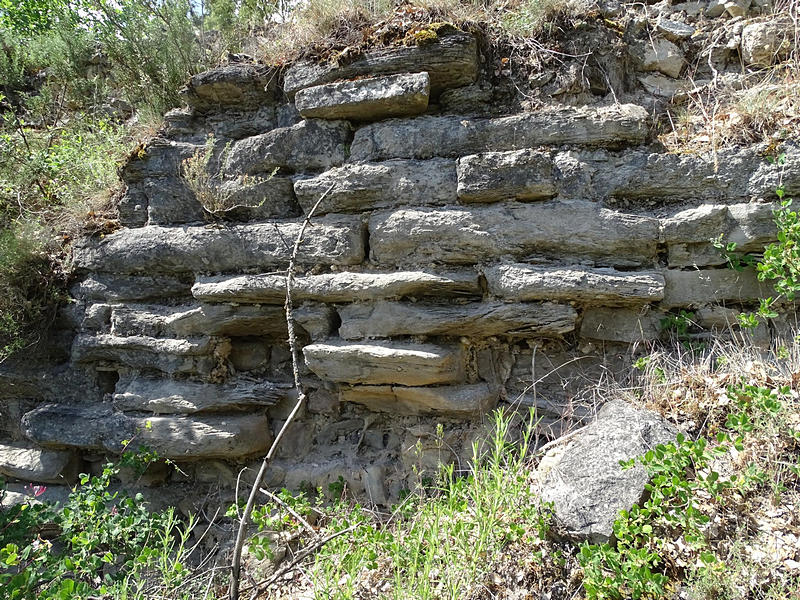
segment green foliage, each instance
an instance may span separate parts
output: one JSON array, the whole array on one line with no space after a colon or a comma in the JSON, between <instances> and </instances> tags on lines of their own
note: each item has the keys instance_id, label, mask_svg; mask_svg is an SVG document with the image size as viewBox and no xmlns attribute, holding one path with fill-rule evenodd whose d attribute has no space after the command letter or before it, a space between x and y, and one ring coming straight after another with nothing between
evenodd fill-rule
<instances>
[{"instance_id":1,"label":"green foliage","mask_svg":"<svg viewBox=\"0 0 800 600\"><path fill-rule=\"evenodd\" d=\"M662 331L671 332L680 340L687 338L690 327L694 324L695 313L681 309L678 314L667 314L664 318L660 320L660 324Z\"/></svg>"},{"instance_id":2,"label":"green foliage","mask_svg":"<svg viewBox=\"0 0 800 600\"><path fill-rule=\"evenodd\" d=\"M191 518L185 526L179 523L172 509L159 513L150 513L140 494L133 497L111 491L112 481L119 469L114 464L107 464L99 476L81 475L80 484L75 487L62 508L32 501L0 512L0 600L22 600L30 598L68 600L93 597L138 598L152 597L147 590L163 593L175 592L187 578L188 571L183 563L188 539L194 523ZM44 529L59 532L54 540L40 536ZM169 597L191 598L188 592Z\"/></svg>"},{"instance_id":3,"label":"green foliage","mask_svg":"<svg viewBox=\"0 0 800 600\"><path fill-rule=\"evenodd\" d=\"M52 29L64 15L69 4L68 0L0 0L0 27L10 30L18 34L29 36L48 31Z\"/></svg>"}]
</instances>

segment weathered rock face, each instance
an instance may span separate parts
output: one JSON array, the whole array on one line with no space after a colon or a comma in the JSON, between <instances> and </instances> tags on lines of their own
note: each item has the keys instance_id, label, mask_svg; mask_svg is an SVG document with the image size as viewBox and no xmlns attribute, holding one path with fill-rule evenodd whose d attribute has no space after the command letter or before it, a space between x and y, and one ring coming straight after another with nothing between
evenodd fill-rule
<instances>
[{"instance_id":1,"label":"weathered rock face","mask_svg":"<svg viewBox=\"0 0 800 600\"><path fill-rule=\"evenodd\" d=\"M596 407L583 400L587 378L631 366L633 349L669 336L664 326L685 310L695 313L686 335L700 340L712 330L736 329L736 316L774 292L751 271L733 272L709 240L720 235L744 252L760 253L774 238L775 187L784 184L787 195L800 193L800 146L791 142L680 153L664 151L654 137L670 118L662 109L715 77L733 77L741 68L736 48L749 65L767 65L784 55L783 34L758 20L732 22L733 42L711 44L704 23L683 18L687 6L661 9L646 28L608 37L611 52L597 51L585 65L533 73L524 91L483 58L474 35L436 24L423 31L421 44L379 49L325 64L299 62L282 71L241 62L193 76L184 92L188 106L168 112L163 129L120 169L127 189L119 203L121 229L75 243L73 301L62 309L45 358L0 365L0 474L20 480L59 482L73 476L76 463L119 452L123 440L136 439L172 460L201 483L235 480L236 464L265 450L297 399L285 313L287 267L301 229L293 287L293 318L300 359L299 374L309 399L292 425L270 473L270 486L327 485L342 475L357 490L388 503L396 500L418 441L426 449L425 466L470 455L469 446L492 408L534 407L543 418L538 431L544 440L592 419ZM602 540L614 510L636 500L639 485L611 492L617 456L638 454L642 435L660 439L662 426L628 408L610 407L564 457L563 468L577 476L561 515L580 509L579 521L564 529ZM208 157L206 188L187 178L186 159ZM581 480L595 470L605 482L596 492ZM732 2L691 8L736 13ZM448 448L430 448L440 422ZM781 166L764 161L765 151L786 155ZM678 79L689 61L696 80ZM693 60L715 44L707 60Z\"/></svg>"},{"instance_id":2,"label":"weathered rock face","mask_svg":"<svg viewBox=\"0 0 800 600\"><path fill-rule=\"evenodd\" d=\"M608 402L598 413L596 421L565 447L545 458L539 468L542 497L544 501L553 503L557 531L560 535L576 540L587 540L593 543L607 542L613 534L613 524L621 510L627 510L642 498L649 475L641 464L626 470L619 463L636 457L659 444L666 444L674 439L675 431L658 416L652 413L634 408L621 401Z\"/></svg>"}]
</instances>

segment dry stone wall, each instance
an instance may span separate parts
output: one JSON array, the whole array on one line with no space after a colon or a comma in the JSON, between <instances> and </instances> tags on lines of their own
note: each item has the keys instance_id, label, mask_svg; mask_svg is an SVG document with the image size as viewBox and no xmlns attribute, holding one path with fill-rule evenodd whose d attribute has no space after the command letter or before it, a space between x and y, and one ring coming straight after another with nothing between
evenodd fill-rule
<instances>
[{"instance_id":1,"label":"dry stone wall","mask_svg":"<svg viewBox=\"0 0 800 600\"><path fill-rule=\"evenodd\" d=\"M492 111L469 112L457 100L489 85L476 37L454 29L423 46L373 51L344 66L298 63L284 72L253 64L231 64L191 78L185 93L187 107L166 114L164 127L121 171L128 190L119 203L121 229L110 234L85 238L75 245L73 301L63 312L48 355L39 363L3 365L0 374L0 474L25 481L64 482L134 440L181 464L184 474L163 475L176 485L186 474L200 484L234 486L237 468L263 454L295 401L283 308L288 260L303 219L326 191L300 246L294 293L309 400L268 473L268 485L325 487L342 477L354 492L381 504L398 496L412 467L467 459L491 409L536 407L543 435L552 437L592 414L597 399L582 392L597 374L630 364L635 349L647 349L665 335L660 321L682 309L695 312L689 335L730 332L737 312L770 292L750 271L730 271L708 241L719 234L754 252L775 238L771 202L780 176L790 193L800 188L800 149L785 143L787 162L782 174L764 160L761 147L724 148L713 154L669 154L653 142L653 111L616 95L586 106L553 105L537 111L487 117ZM644 52L638 77L677 76L682 64L674 45L690 35L680 23L659 23L657 44ZM210 147L208 188L228 203L223 209L204 207L192 191L181 163ZM643 83L634 77L629 99L641 98Z\"/></svg>"}]
</instances>

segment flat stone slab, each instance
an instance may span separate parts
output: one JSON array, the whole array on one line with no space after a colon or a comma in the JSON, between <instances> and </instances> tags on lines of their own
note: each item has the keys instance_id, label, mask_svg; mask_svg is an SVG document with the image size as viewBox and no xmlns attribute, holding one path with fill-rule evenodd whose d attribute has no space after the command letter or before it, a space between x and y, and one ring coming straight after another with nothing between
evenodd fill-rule
<instances>
[{"instance_id":1,"label":"flat stone slab","mask_svg":"<svg viewBox=\"0 0 800 600\"><path fill-rule=\"evenodd\" d=\"M416 344L403 342L377 343L365 344L329 343L312 344L303 348L306 364L317 376L331 381L354 384L394 384L410 386L419 386L460 382L464 376L464 357L461 347L446 347L429 344Z\"/></svg>"},{"instance_id":2,"label":"flat stone slab","mask_svg":"<svg viewBox=\"0 0 800 600\"><path fill-rule=\"evenodd\" d=\"M141 335L155 337L212 336L263 336L286 335L287 330L284 309L278 306L257 307L253 306L237 306L229 304L203 304L199 306L165 307L161 306L149 307L131 305L114 308L111 317L111 334L118 336L132 336Z\"/></svg>"},{"instance_id":3,"label":"flat stone slab","mask_svg":"<svg viewBox=\"0 0 800 600\"><path fill-rule=\"evenodd\" d=\"M303 118L342 119L354 121L375 121L391 117L401 117L421 114L427 109L430 95L430 79L427 72L420 73L392 75L337 82L310 87L299 91L295 97L295 105Z\"/></svg>"},{"instance_id":4,"label":"flat stone slab","mask_svg":"<svg viewBox=\"0 0 800 600\"><path fill-rule=\"evenodd\" d=\"M278 73L275 68L262 65L238 63L222 66L192 76L182 94L185 101L193 108L199 111L220 110L235 108L253 108L266 104L276 104L278 88Z\"/></svg>"},{"instance_id":5,"label":"flat stone slab","mask_svg":"<svg viewBox=\"0 0 800 600\"><path fill-rule=\"evenodd\" d=\"M168 276L132 276L97 273L93 273L70 289L71 295L75 297L104 302L113 302L144 301L158 299L188 297L191 292L191 282Z\"/></svg>"},{"instance_id":6,"label":"flat stone slab","mask_svg":"<svg viewBox=\"0 0 800 600\"><path fill-rule=\"evenodd\" d=\"M611 306L646 303L661 300L664 295L664 276L659 272L625 272L612 269L592 269L580 267L542 267L517 263L496 265L483 270L490 294L509 300L522 301L546 300L571 301Z\"/></svg>"},{"instance_id":7,"label":"flat stone slab","mask_svg":"<svg viewBox=\"0 0 800 600\"><path fill-rule=\"evenodd\" d=\"M640 455L660 444L667 444L675 439L676 431L658 415L648 411L637 409L622 401L610 401L599 410L596 420L570 442L544 458L538 469L541 486L542 501L553 503L555 522L555 532L561 536L575 540L596 543L609 542L613 533L613 524L621 510L628 510L642 499L649 476L641 464L623 471L619 461L626 461Z\"/></svg>"},{"instance_id":8,"label":"flat stone slab","mask_svg":"<svg viewBox=\"0 0 800 600\"><path fill-rule=\"evenodd\" d=\"M665 292L662 305L666 307L689 307L724 302L750 303L766 297L772 297L776 294L769 282L760 282L753 268L740 271L731 269L722 268L718 269L693 270L687 271L668 269L664 271L665 283Z\"/></svg>"},{"instance_id":9,"label":"flat stone slab","mask_svg":"<svg viewBox=\"0 0 800 600\"><path fill-rule=\"evenodd\" d=\"M429 74L431 94L435 96L445 89L467 85L475 81L478 70L478 60L477 43L473 35L460 31L439 31L431 42L414 46L373 50L347 64L322 65L309 61L301 61L292 65L284 74L284 92L291 97L302 89L338 80L351 79L358 77L404 73L425 72Z\"/></svg>"},{"instance_id":10,"label":"flat stone slab","mask_svg":"<svg viewBox=\"0 0 800 600\"><path fill-rule=\"evenodd\" d=\"M549 145L576 144L590 146L620 147L644 143L649 131L649 118L645 109L636 105L627 104L600 108L572 108L528 113L492 119L472 119L453 116L425 116L403 121L389 121L368 125L357 130L351 148L351 161L373 161L394 158L428 158L436 156L462 156L489 151L506 151Z\"/></svg>"},{"instance_id":11,"label":"flat stone slab","mask_svg":"<svg viewBox=\"0 0 800 600\"><path fill-rule=\"evenodd\" d=\"M552 198L557 192L554 177L553 161L549 153L525 149L508 152L490 152L462 157L458 161L458 197L461 202L491 202L510 199L523 200L538 200Z\"/></svg>"},{"instance_id":12,"label":"flat stone slab","mask_svg":"<svg viewBox=\"0 0 800 600\"><path fill-rule=\"evenodd\" d=\"M581 337L606 341L626 343L630 344L646 340L652 340L658 338L661 332L660 322L664 315L653 311L627 308L588 307L583 316L580 332Z\"/></svg>"},{"instance_id":13,"label":"flat stone slab","mask_svg":"<svg viewBox=\"0 0 800 600\"><path fill-rule=\"evenodd\" d=\"M124 273L236 271L248 268L272 267L288 264L292 245L301 227L300 222L282 222L209 228L201 226L185 227L164 227L152 226L121 230L100 240L85 239L74 247L74 261L77 268L93 271ZM363 227L358 217L330 216L315 220L307 229L298 256L299 262L306 264L334 264L347 265L360 263L364 256L364 236Z\"/></svg>"},{"instance_id":14,"label":"flat stone slab","mask_svg":"<svg viewBox=\"0 0 800 600\"><path fill-rule=\"evenodd\" d=\"M288 127L278 128L263 134L248 137L234 143L227 155L222 171L229 176L251 174L268 173L277 168L282 168L297 172L325 170L343 163L347 157L347 145L352 137L349 123L342 121L330 121L318 119L309 119Z\"/></svg>"},{"instance_id":15,"label":"flat stone slab","mask_svg":"<svg viewBox=\"0 0 800 600\"><path fill-rule=\"evenodd\" d=\"M82 334L75 337L72 348L72 360L77 363L86 363L102 361L108 361L139 369L155 369L166 373L209 374L217 365L217 359L213 356L217 343L216 339L204 338L192 340L170 339L161 339L145 336L134 336L122 337L105 334L92 335Z\"/></svg>"},{"instance_id":16,"label":"flat stone slab","mask_svg":"<svg viewBox=\"0 0 800 600\"><path fill-rule=\"evenodd\" d=\"M472 418L482 415L496 406L499 396L499 390L484 383L471 385L424 387L387 386L342 386L338 395L341 401L352 402L364 405L371 410L402 415L440 415L453 417Z\"/></svg>"},{"instance_id":17,"label":"flat stone slab","mask_svg":"<svg viewBox=\"0 0 800 600\"><path fill-rule=\"evenodd\" d=\"M368 273L346 272L295 277L292 296L297 300L310 300L324 302L345 302L406 297L443 296L448 297L477 296L481 294L477 273L470 271L437 273L426 271L398 271L386 273ZM257 275L198 277L191 291L196 299L208 302L267 303L284 305L286 290L286 279L284 275L265 274Z\"/></svg>"},{"instance_id":18,"label":"flat stone slab","mask_svg":"<svg viewBox=\"0 0 800 600\"><path fill-rule=\"evenodd\" d=\"M770 203L747 203L730 205L703 205L699 207L682 211L662 221L664 239L668 246L668 259L670 267L711 266L725 264L727 259L713 246L710 239L722 234L724 243L736 242L738 251L747 252L760 252L767 244L776 240L777 233L773 213L775 206Z\"/></svg>"},{"instance_id":19,"label":"flat stone slab","mask_svg":"<svg viewBox=\"0 0 800 600\"><path fill-rule=\"evenodd\" d=\"M120 380L117 384L113 400L115 408L122 411L144 411L156 414L191 414L203 412L220 412L270 406L287 397L289 389L288 385L242 379L227 382L223 384L213 384L165 379L158 379L142 376L128 376Z\"/></svg>"},{"instance_id":20,"label":"flat stone slab","mask_svg":"<svg viewBox=\"0 0 800 600\"><path fill-rule=\"evenodd\" d=\"M454 160L437 158L429 160L393 160L377 163L349 164L329 170L316 177L295 181L294 190L300 204L307 213L333 184L334 187L319 206L314 214L323 214L331 212L357 212L405 205L420 206L439 206L456 203L456 165Z\"/></svg>"},{"instance_id":21,"label":"flat stone slab","mask_svg":"<svg viewBox=\"0 0 800 600\"><path fill-rule=\"evenodd\" d=\"M653 263L659 238L659 221L653 218L607 210L595 203L582 201L553 201L533 204L509 203L453 209L404 209L374 214L369 223L371 257L376 263L395 265L429 263L470 264L483 263L509 257L524 258L531 256L546 256L590 258L608 266L641 266Z\"/></svg>"},{"instance_id":22,"label":"flat stone slab","mask_svg":"<svg viewBox=\"0 0 800 600\"><path fill-rule=\"evenodd\" d=\"M28 437L43 446L68 447L102 450L118 453L122 450L124 440L134 439L155 451L163 458L181 460L215 458L238 458L264 452L272 438L266 416L262 414L231 415L171 416L136 417L116 412L108 405L81 406L47 405L27 413L23 418L23 426Z\"/></svg>"},{"instance_id":23,"label":"flat stone slab","mask_svg":"<svg viewBox=\"0 0 800 600\"><path fill-rule=\"evenodd\" d=\"M15 442L13 443L0 443L0 474L27 482L48 483L69 483L77 473L77 462L74 452L40 448L27 443Z\"/></svg>"},{"instance_id":24,"label":"flat stone slab","mask_svg":"<svg viewBox=\"0 0 800 600\"><path fill-rule=\"evenodd\" d=\"M343 307L339 311L342 323L338 332L343 339L382 338L403 335L454 335L470 337L487 337L496 335L519 336L557 336L573 330L577 317L576 311L570 306L550 303L525 303L480 302L465 304L441 305L425 303L379 302L374 304L355 304Z\"/></svg>"}]
</instances>

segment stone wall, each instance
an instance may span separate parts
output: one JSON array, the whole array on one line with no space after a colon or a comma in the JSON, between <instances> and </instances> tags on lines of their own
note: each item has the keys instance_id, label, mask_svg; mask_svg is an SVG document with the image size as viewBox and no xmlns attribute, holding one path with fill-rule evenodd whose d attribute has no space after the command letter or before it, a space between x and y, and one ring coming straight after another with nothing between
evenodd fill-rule
<instances>
[{"instance_id":1,"label":"stone wall","mask_svg":"<svg viewBox=\"0 0 800 600\"><path fill-rule=\"evenodd\" d=\"M75 244L73 302L64 310L43 357L0 366L0 473L21 481L68 482L78 470L90 470L131 439L180 464L183 473L164 470L152 482L235 485L238 468L259 458L283 423L295 399L283 308L287 262L304 217L326 191L300 247L294 293L309 399L268 474L268 486L326 486L342 477L355 493L385 504L407 486L412 466L429 468L441 461L466 461L493 408L537 408L543 439L556 436L592 414L600 400L589 391L597 378L629 367L635 355L669 335L660 324L667 314L695 313L688 333L694 341L735 331L735 314L770 292L751 272L730 271L708 240L721 234L744 250L756 252L775 237L771 202L781 176L789 194L800 189L800 149L786 142L783 174L764 159L761 146L727 148L707 153L668 153L654 141L654 115L664 98L646 86L651 79L677 76L671 63L640 61L621 87L578 107L554 100L535 111L494 106L491 69L474 35L449 29L428 45L371 51L345 66L298 63L285 71L237 62L193 77L186 89L187 108L170 111L159 134L131 157L121 172L128 189L119 204L121 229ZM180 165L212 143L209 189L228 204L210 211L195 197ZM684 39L664 24L655 33L657 48ZM756 332L756 341L767 341L771 331Z\"/></svg>"}]
</instances>

